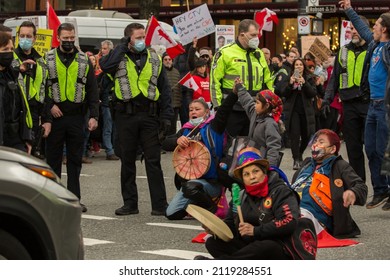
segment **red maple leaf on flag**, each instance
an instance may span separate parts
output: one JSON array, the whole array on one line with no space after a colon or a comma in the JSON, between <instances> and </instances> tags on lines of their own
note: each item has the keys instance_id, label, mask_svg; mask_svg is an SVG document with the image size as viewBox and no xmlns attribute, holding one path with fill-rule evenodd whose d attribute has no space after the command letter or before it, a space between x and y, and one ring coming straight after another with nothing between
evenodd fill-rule
<instances>
[{"instance_id":1,"label":"red maple leaf on flag","mask_svg":"<svg viewBox=\"0 0 390 280\"><path fill-rule=\"evenodd\" d=\"M186 52L183 47L170 37L168 33L163 29L157 20L153 15L149 21L146 32L145 42L147 46L156 45L164 45L168 54L172 59L178 55Z\"/></svg>"}]
</instances>

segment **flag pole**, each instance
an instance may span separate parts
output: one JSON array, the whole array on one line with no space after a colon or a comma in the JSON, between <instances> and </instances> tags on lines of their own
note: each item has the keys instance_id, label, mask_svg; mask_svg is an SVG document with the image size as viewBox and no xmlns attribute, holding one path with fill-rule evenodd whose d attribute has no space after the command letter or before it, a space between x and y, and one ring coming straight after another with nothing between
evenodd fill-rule
<instances>
[{"instance_id":1,"label":"flag pole","mask_svg":"<svg viewBox=\"0 0 390 280\"><path fill-rule=\"evenodd\" d=\"M189 0L186 0L187 10L188 12L190 10L189 5Z\"/></svg>"}]
</instances>

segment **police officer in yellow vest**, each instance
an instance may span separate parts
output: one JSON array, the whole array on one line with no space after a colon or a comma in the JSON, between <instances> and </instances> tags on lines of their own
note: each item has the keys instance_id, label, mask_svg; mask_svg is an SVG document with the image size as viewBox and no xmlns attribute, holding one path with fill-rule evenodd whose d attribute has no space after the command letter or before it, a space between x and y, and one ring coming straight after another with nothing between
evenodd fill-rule
<instances>
[{"instance_id":1,"label":"police officer in yellow vest","mask_svg":"<svg viewBox=\"0 0 390 280\"><path fill-rule=\"evenodd\" d=\"M39 127L40 123L40 117L42 112L45 95L45 88L47 71L45 63L41 55L35 50L33 46L36 40L36 27L31 21L24 21L20 26L17 34L18 38L18 46L15 50L15 58L20 62L20 70L24 79L25 91L28 101L33 122L33 134L34 138L32 148L32 154L38 156L38 153L43 154L44 150L37 146L40 138L40 131Z\"/></svg>"},{"instance_id":2,"label":"police officer in yellow vest","mask_svg":"<svg viewBox=\"0 0 390 280\"><path fill-rule=\"evenodd\" d=\"M234 81L238 76L253 97L261 90L267 88L273 91L273 82L269 68L263 52L258 48L259 42L259 26L254 20L246 19L239 23L238 30L238 35L236 41L221 48L215 55L212 64L212 68L210 74L210 87L212 102L214 107L219 107L224 97L228 95L232 90L234 85ZM227 130L231 136L244 135L248 135L249 129L249 120L241 105L238 101L234 106L233 110L228 119Z\"/></svg>"},{"instance_id":3,"label":"police officer in yellow vest","mask_svg":"<svg viewBox=\"0 0 390 280\"><path fill-rule=\"evenodd\" d=\"M136 158L138 145L141 145L144 153L146 170L152 206L152 215L165 215L165 210L167 206L166 193L161 164L161 146L158 133L161 126L164 131L169 131L170 121L173 115L173 110L171 106L171 91L165 70L162 64L161 57L157 55L155 51L145 47L145 29L143 25L136 23L131 23L125 29L123 42L107 55L103 57L100 62L101 69L113 77L115 86L113 99L115 106L114 120L118 138L118 142L115 148L115 153L121 157L121 188L124 205L115 211L115 215L123 215L138 214L138 196L136 182Z\"/></svg>"},{"instance_id":4,"label":"police officer in yellow vest","mask_svg":"<svg viewBox=\"0 0 390 280\"><path fill-rule=\"evenodd\" d=\"M351 25L352 35L352 41L341 48L336 58L334 68L326 90L324 100L322 104L322 112L325 118L330 111L329 105L332 101L336 93L339 92L339 96L343 104L343 111L344 117L342 130L347 150L349 161L351 165L358 175L365 181L366 177L365 166L365 162L363 150L363 139L365 122L370 98L369 94L358 90L362 79L364 59L366 55L367 44L359 35L355 28ZM367 25L369 25L368 19L364 18Z\"/></svg>"},{"instance_id":5,"label":"police officer in yellow vest","mask_svg":"<svg viewBox=\"0 0 390 280\"><path fill-rule=\"evenodd\" d=\"M15 62L14 57L12 37L6 32L0 31L0 146L5 146L17 149L30 153L31 149L32 134L31 130L32 126L32 120L26 96L23 90L24 86L23 77L17 72L15 72L13 62Z\"/></svg>"},{"instance_id":6,"label":"police officer in yellow vest","mask_svg":"<svg viewBox=\"0 0 390 280\"><path fill-rule=\"evenodd\" d=\"M88 130L92 131L97 128L97 122L99 114L99 100L97 83L91 63L86 55L75 47L75 27L70 23L62 23L58 28L57 35L61 46L46 53L45 59L48 70L48 75L46 83L47 90L46 92L47 114L44 125L45 129L45 134L48 134L46 153L47 162L53 169L60 178L61 176L62 159L64 144L66 144L67 162L67 188L81 199L80 188L80 177L85 130L85 126L88 125ZM81 204L83 213L87 211L85 205ZM84 121L89 110L88 124Z\"/></svg>"}]
</instances>

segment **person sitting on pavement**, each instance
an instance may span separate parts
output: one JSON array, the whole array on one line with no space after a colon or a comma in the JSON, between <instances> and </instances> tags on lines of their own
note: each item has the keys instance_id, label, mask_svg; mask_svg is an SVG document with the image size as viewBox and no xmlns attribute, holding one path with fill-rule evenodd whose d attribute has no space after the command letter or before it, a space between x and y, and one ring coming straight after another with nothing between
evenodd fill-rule
<instances>
[{"instance_id":1,"label":"person sitting on pavement","mask_svg":"<svg viewBox=\"0 0 390 280\"><path fill-rule=\"evenodd\" d=\"M178 133L172 137L167 138L163 144L163 149L167 151L171 151L175 149L177 145L184 149L188 147L192 138L198 140L205 145L210 152L211 160L209 170L198 179L186 180L177 174L175 181L179 181L180 186L177 186L179 190L170 203L166 211L166 217L171 220L178 220L182 219L187 215L186 208L189 204L195 204L204 208L213 213L217 212L219 199L223 191L223 185L218 181L217 166L223 154L224 144L226 137L225 131L227 120L232 107L237 102L237 95L231 93L226 99L215 115L211 115L208 104L202 99L197 99L192 101L189 106L189 115L190 121L186 123ZM191 138L189 136L191 131Z\"/></svg>"},{"instance_id":2,"label":"person sitting on pavement","mask_svg":"<svg viewBox=\"0 0 390 280\"><path fill-rule=\"evenodd\" d=\"M228 215L224 220L234 235L230 243L216 237L209 237L205 244L208 251L215 259L222 259L241 260L245 259L260 260L283 260L294 259L294 249L290 251L291 245L290 240L298 226L298 220L300 216L299 199L296 193L288 187L277 172L270 169L268 160L262 158L258 149L251 147L240 150L237 159L237 166L234 171L234 176L243 181L244 189L240 191L239 197L243 221L239 221L239 216L232 203ZM306 219L312 229L305 241L307 253L314 259L316 252L316 238L312 222ZM209 259L204 256L195 256L195 260ZM203 225L208 233L214 235L212 231Z\"/></svg>"},{"instance_id":3,"label":"person sitting on pavement","mask_svg":"<svg viewBox=\"0 0 390 280\"><path fill-rule=\"evenodd\" d=\"M365 183L357 174L348 162L347 162L338 154L340 147L340 140L338 135L330 129L320 129L313 137L311 144L311 152L312 156L304 161L301 168L294 175L291 187L296 190L301 197L300 204L302 215L313 220L317 230L317 234L324 229L329 233L335 237L341 238L354 237L362 232L350 215L350 207L354 205L364 205L366 201L368 189Z\"/></svg>"}]
</instances>

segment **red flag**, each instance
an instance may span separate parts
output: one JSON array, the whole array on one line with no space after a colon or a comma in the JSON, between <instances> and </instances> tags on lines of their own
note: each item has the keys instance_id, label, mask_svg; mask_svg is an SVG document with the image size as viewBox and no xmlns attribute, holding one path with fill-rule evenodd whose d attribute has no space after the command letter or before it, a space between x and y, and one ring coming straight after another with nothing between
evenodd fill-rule
<instances>
[{"instance_id":1,"label":"red flag","mask_svg":"<svg viewBox=\"0 0 390 280\"><path fill-rule=\"evenodd\" d=\"M166 47L166 51L168 54L172 59L178 55L184 53L186 53L185 52L184 48L168 35L168 33L162 28L157 20L154 16L152 16L149 22L146 32L145 44L148 46L153 45L163 45Z\"/></svg>"},{"instance_id":2,"label":"red flag","mask_svg":"<svg viewBox=\"0 0 390 280\"><path fill-rule=\"evenodd\" d=\"M194 92L198 91L200 89L198 85L193 78L190 72L188 72L178 83L185 86L190 89L194 90Z\"/></svg>"},{"instance_id":3,"label":"red flag","mask_svg":"<svg viewBox=\"0 0 390 280\"><path fill-rule=\"evenodd\" d=\"M273 27L273 23L278 24L278 18L275 12L267 8L264 8L263 10L255 12L255 20L260 26L259 28L260 32L261 36L262 35L262 31L272 31Z\"/></svg>"},{"instance_id":4,"label":"red flag","mask_svg":"<svg viewBox=\"0 0 390 280\"><path fill-rule=\"evenodd\" d=\"M52 45L53 48L58 47L60 44L58 39L57 38L57 30L59 26L61 23L56 14L54 10L51 6L49 0L47 0L47 28L53 30Z\"/></svg>"}]
</instances>

